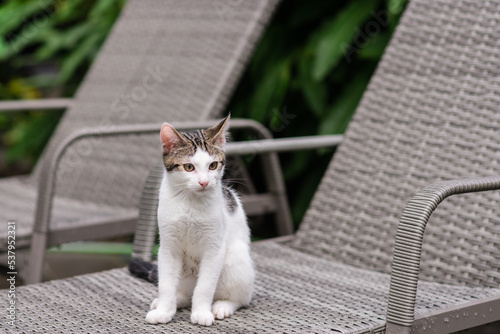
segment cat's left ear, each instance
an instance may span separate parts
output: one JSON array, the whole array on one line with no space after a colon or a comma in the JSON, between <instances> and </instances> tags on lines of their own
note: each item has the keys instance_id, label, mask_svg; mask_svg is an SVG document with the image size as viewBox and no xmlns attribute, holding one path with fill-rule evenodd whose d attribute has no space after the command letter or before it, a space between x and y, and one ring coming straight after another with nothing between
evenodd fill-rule
<instances>
[{"instance_id":1,"label":"cat's left ear","mask_svg":"<svg viewBox=\"0 0 500 334\"><path fill-rule=\"evenodd\" d=\"M171 125L165 122L162 126L160 134L163 148L163 153L169 154L183 144L185 141L180 133Z\"/></svg>"},{"instance_id":2,"label":"cat's left ear","mask_svg":"<svg viewBox=\"0 0 500 334\"><path fill-rule=\"evenodd\" d=\"M229 128L229 124L230 114L225 118L215 126L205 130L207 135L209 139L212 144L221 148L223 148L226 142L226 140L227 132Z\"/></svg>"}]
</instances>

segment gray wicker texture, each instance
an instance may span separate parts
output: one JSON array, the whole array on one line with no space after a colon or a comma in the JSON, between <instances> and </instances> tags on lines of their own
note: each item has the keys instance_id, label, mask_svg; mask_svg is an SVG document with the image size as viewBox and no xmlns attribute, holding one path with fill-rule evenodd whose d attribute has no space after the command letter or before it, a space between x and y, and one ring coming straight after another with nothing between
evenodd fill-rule
<instances>
[{"instance_id":1,"label":"gray wicker texture","mask_svg":"<svg viewBox=\"0 0 500 334\"><path fill-rule=\"evenodd\" d=\"M336 154L307 213L293 246L308 253L363 268L389 273L392 259L396 228L403 209L416 190L433 182L454 179L500 175L500 39L498 28L500 24L500 1L425 1L421 0L410 3L347 131L345 141ZM434 281L479 286L499 287L500 280L500 191L454 196L439 206L428 223L424 239L420 278Z\"/></svg>"},{"instance_id":2,"label":"gray wicker texture","mask_svg":"<svg viewBox=\"0 0 500 334\"><path fill-rule=\"evenodd\" d=\"M5 210L2 206L2 214L7 219L16 222L16 247L19 248L29 247L31 233L33 228L32 224L34 216L37 194L37 189L30 184L27 178L8 178L0 182L0 187L6 187L1 189L0 198L5 199L2 204L9 205ZM125 220L137 214L135 209L89 202L85 202L69 198L58 196L55 199L51 228L55 230L67 228L69 223L73 227L85 226L87 224L98 224L100 221L108 219ZM4 239L0 239L0 251L6 251L8 244L6 240L6 236L7 228L1 234Z\"/></svg>"},{"instance_id":3,"label":"gray wicker texture","mask_svg":"<svg viewBox=\"0 0 500 334\"><path fill-rule=\"evenodd\" d=\"M126 6L60 123L41 159L48 156L69 134L86 127L99 127L106 130L115 125L154 123L205 119L222 116L224 107L242 72L251 52L274 8L276 1L247 1L218 4L198 1L130 0ZM57 184L52 226L73 226L72 224L88 224L98 218L121 217L136 218L141 190L149 170L158 158L159 140L157 135L143 136L127 136L94 140L84 140L69 149L61 161ZM17 238L27 240L33 224L36 192L41 166L40 162L30 177L21 179L13 178L0 180L0 209L3 219L15 220L18 230ZM1 230L0 239L5 240L7 230ZM3 248L7 242L0 242Z\"/></svg>"},{"instance_id":4,"label":"gray wicker texture","mask_svg":"<svg viewBox=\"0 0 500 334\"><path fill-rule=\"evenodd\" d=\"M364 270L318 258L273 242L253 244L254 256L258 273L255 294L250 306L238 311L230 318L216 322L212 327L192 325L189 320L189 310L181 310L170 324L162 325L149 325L144 320L150 303L156 296L156 287L150 283L131 277L124 269L120 269L18 288L18 308L16 328L7 327L7 332L60 333L76 332L101 333L289 333L297 332L318 333L354 333L365 332L382 333L385 327L385 312L389 282L389 275ZM417 314L423 314L456 302L464 302L500 291L480 288L455 287L436 283L422 283L419 287ZM5 308L1 308L0 315L3 321Z\"/></svg>"}]
</instances>

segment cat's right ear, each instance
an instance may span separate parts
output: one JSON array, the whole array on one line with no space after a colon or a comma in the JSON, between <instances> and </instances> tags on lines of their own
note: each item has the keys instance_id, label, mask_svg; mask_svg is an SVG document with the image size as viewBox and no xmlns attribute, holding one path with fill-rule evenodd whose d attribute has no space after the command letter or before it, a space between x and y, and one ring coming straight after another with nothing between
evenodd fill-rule
<instances>
[{"instance_id":1,"label":"cat's right ear","mask_svg":"<svg viewBox=\"0 0 500 334\"><path fill-rule=\"evenodd\" d=\"M163 152L167 154L171 153L174 150L181 145L184 140L181 135L174 127L167 123L164 123L162 126L160 135L161 137Z\"/></svg>"}]
</instances>

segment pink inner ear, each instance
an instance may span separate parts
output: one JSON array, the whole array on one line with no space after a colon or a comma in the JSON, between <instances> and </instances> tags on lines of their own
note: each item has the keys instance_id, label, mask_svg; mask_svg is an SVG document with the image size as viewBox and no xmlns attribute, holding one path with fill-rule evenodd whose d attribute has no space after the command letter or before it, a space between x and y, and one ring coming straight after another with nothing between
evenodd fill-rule
<instances>
[{"instance_id":1,"label":"pink inner ear","mask_svg":"<svg viewBox=\"0 0 500 334\"><path fill-rule=\"evenodd\" d=\"M161 138L163 149L165 152L169 152L178 144L180 140L177 134L173 128L172 126L167 123L166 123L162 125L161 132Z\"/></svg>"}]
</instances>

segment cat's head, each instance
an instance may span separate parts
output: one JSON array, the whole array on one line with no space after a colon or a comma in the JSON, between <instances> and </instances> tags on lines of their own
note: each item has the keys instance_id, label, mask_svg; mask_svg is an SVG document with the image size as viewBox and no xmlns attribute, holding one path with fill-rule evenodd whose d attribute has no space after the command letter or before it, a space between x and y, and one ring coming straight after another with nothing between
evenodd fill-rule
<instances>
[{"instance_id":1,"label":"cat's head","mask_svg":"<svg viewBox=\"0 0 500 334\"><path fill-rule=\"evenodd\" d=\"M163 149L163 160L169 179L174 183L173 185L189 192L201 194L206 191L210 191L218 187L223 174L226 161L224 150L230 115L211 128L184 132L177 131L174 127L167 123L163 124L160 135Z\"/></svg>"}]
</instances>

